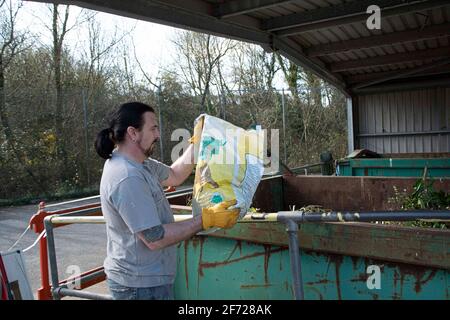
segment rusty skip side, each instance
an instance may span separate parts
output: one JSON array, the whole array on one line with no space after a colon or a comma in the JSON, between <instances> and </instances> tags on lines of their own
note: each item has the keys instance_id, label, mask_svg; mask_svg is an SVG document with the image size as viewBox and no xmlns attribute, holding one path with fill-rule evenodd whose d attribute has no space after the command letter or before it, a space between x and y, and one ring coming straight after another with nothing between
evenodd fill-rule
<instances>
[{"instance_id":1,"label":"rusty skip side","mask_svg":"<svg viewBox=\"0 0 450 320\"><path fill-rule=\"evenodd\" d=\"M258 186L254 196L252 206L256 208L260 209L260 212L273 212L282 211L284 208L283 187L283 183L282 176L277 176L273 177L263 178Z\"/></svg>"},{"instance_id":2,"label":"rusty skip side","mask_svg":"<svg viewBox=\"0 0 450 320\"><path fill-rule=\"evenodd\" d=\"M314 204L323 206L337 211L379 211L400 209L387 201L394 195L394 185L402 192L405 188L409 193L418 178L399 178L377 177L339 177L309 176L283 176L283 185L285 210L289 210L289 205L294 205L298 208L302 206ZM436 179L433 186L437 190L450 190L450 179Z\"/></svg>"},{"instance_id":3,"label":"rusty skip side","mask_svg":"<svg viewBox=\"0 0 450 320\"><path fill-rule=\"evenodd\" d=\"M386 261L403 263L412 265L450 269L450 231L446 230L423 229L404 227L396 227L364 223L312 223L299 225L298 239L300 248L308 250L375 259ZM285 225L278 223L238 223L234 228L226 230L220 230L210 235L212 237L228 238L243 241L282 246L288 246L288 238Z\"/></svg>"},{"instance_id":4,"label":"rusty skip side","mask_svg":"<svg viewBox=\"0 0 450 320\"><path fill-rule=\"evenodd\" d=\"M302 262L305 299L448 299L450 279L450 231L446 230L401 227L366 223L311 223L300 225L298 236ZM177 298L188 299L293 299L286 227L283 223L256 223L239 223L231 229L221 230L206 236L197 236L179 245L179 267L176 284ZM393 191L393 184L400 188L410 188L417 179L389 178L332 177L291 177L285 176L262 181L255 195L254 206L265 212L276 211L281 203L285 210L291 204L298 206L317 204L336 210L363 211L388 210L387 200ZM381 271L381 291L368 289L367 282L369 274L367 268L375 264ZM448 189L448 181L437 181L437 189Z\"/></svg>"},{"instance_id":5,"label":"rusty skip side","mask_svg":"<svg viewBox=\"0 0 450 320\"><path fill-rule=\"evenodd\" d=\"M256 244L228 239L220 239L208 236L197 236L178 244L178 271L175 283L175 299L204 299L208 300L217 299L277 299L281 296L289 297L292 293L289 283L289 269L286 275L282 272L277 275L270 275L273 263L283 269L284 260L289 259L288 248L261 244ZM270 282L277 277L276 285Z\"/></svg>"},{"instance_id":6,"label":"rusty skip side","mask_svg":"<svg viewBox=\"0 0 450 320\"><path fill-rule=\"evenodd\" d=\"M264 299L268 300L285 299L293 299L292 284L288 248L284 246L272 245L220 237L209 236L197 236L178 245L178 271L175 283L175 299L242 299ZM391 262L363 257L352 257L347 255L327 253L300 249L304 291L306 299L445 299L449 299L448 285L450 278L449 270Z\"/></svg>"},{"instance_id":7,"label":"rusty skip side","mask_svg":"<svg viewBox=\"0 0 450 320\"><path fill-rule=\"evenodd\" d=\"M382 225L370 223L353 223L349 222L344 224L336 223L322 223L300 224L299 239L300 247L304 249L354 256L365 257L409 264L450 269L450 230L444 230L402 227L390 225ZM255 196L255 201L261 205L262 212L268 212L265 208L266 203L273 210L275 205L269 203L272 195L279 198L278 192L285 191L285 203L295 203L297 207L309 204L319 204L337 210L367 210L372 209L377 210L386 209L386 203L393 185L407 188L412 186L417 179L389 178L345 177L299 177L279 176L272 179L262 180ZM271 245L288 246L288 239L284 224L276 223L239 223L230 230L221 230L210 235L214 237L222 237ZM446 188L449 183L449 179L435 182L437 188ZM341 195L339 201L334 200L336 192ZM293 190L297 190L299 197L295 200ZM376 195L369 196L367 190L372 190ZM365 198L366 202L360 201L360 197ZM273 203L281 204L279 199ZM284 187L280 186L284 180ZM318 192L324 188L325 192ZM382 190L377 192L371 189ZM310 189L317 190L311 193Z\"/></svg>"}]
</instances>

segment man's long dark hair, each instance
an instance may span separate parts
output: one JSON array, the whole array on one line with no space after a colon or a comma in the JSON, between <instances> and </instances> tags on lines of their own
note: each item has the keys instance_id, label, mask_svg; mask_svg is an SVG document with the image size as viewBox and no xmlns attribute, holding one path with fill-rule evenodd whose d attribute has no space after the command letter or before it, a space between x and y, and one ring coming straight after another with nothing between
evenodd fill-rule
<instances>
[{"instance_id":1,"label":"man's long dark hair","mask_svg":"<svg viewBox=\"0 0 450 320\"><path fill-rule=\"evenodd\" d=\"M123 103L116 112L114 112L111 119L109 128L101 130L97 135L95 142L95 148L99 156L105 159L111 158L115 145L125 140L125 135L129 126L133 127L137 129L141 129L144 123L143 113L148 112L155 112L153 108L146 104L138 102Z\"/></svg>"}]
</instances>

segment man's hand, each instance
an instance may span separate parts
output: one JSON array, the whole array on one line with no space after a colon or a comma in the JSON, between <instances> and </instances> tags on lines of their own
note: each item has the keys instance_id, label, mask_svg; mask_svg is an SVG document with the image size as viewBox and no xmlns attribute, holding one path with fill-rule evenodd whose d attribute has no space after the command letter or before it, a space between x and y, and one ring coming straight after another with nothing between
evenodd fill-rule
<instances>
[{"instance_id":1,"label":"man's hand","mask_svg":"<svg viewBox=\"0 0 450 320\"><path fill-rule=\"evenodd\" d=\"M236 223L239 217L240 209L227 209L231 206L236 205L236 200L226 201L219 203L212 207L202 209L202 219L203 229L208 229L212 227L227 228L233 227Z\"/></svg>"},{"instance_id":2,"label":"man's hand","mask_svg":"<svg viewBox=\"0 0 450 320\"><path fill-rule=\"evenodd\" d=\"M201 134L203 129L204 117L202 116L195 125L194 130L193 136L189 139L189 142L192 144L197 144L200 142Z\"/></svg>"}]
</instances>

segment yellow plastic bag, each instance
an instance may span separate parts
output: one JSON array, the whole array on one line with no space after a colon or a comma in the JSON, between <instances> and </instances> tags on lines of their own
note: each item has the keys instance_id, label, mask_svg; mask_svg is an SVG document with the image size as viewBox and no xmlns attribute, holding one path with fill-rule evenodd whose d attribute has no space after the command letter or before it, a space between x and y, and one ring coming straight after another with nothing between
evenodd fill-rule
<instances>
[{"instance_id":1,"label":"yellow plastic bag","mask_svg":"<svg viewBox=\"0 0 450 320\"><path fill-rule=\"evenodd\" d=\"M194 215L201 214L201 208L210 207L222 202L236 199L236 205L232 208L240 208L240 218L246 214L251 205L254 194L264 172L263 162L264 136L262 130L245 130L219 118L203 114L196 119L195 124L203 119L203 127L199 143L196 147L197 160L192 203Z\"/></svg>"}]
</instances>

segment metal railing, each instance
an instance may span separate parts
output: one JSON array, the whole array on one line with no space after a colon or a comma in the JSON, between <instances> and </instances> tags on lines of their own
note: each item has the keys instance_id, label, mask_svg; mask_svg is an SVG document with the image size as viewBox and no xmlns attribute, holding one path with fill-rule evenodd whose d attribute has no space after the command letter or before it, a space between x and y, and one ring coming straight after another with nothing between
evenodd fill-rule
<instances>
[{"instance_id":1,"label":"metal railing","mask_svg":"<svg viewBox=\"0 0 450 320\"><path fill-rule=\"evenodd\" d=\"M58 269L56 255L56 250L54 232L54 227L72 224L104 224L105 220L103 216L88 216L98 210L89 208L75 211L60 215L51 215L44 218L44 225L47 237L47 247L51 284L51 295L54 300L58 300L62 297L67 296L77 297L86 299L107 300L113 299L110 295L101 294L79 290L104 280L106 276L102 267L90 271L79 276L78 280L79 285L79 289L69 289L67 284L73 279L67 279L60 282L58 276ZM191 215L185 214L181 215L179 214L175 216L175 221L182 221L193 217ZM176 212L177 206L171 208ZM177 209L182 211L184 209Z\"/></svg>"},{"instance_id":2,"label":"metal railing","mask_svg":"<svg viewBox=\"0 0 450 320\"><path fill-rule=\"evenodd\" d=\"M282 211L275 213L261 213L259 214L249 213L242 218L239 222L278 222L286 224L289 241L289 251L293 285L295 300L304 300L301 264L301 258L299 250L298 231L298 223L307 223L336 222L344 223L349 222L399 221L407 221L423 219L426 220L450 220L450 210L436 210L434 211L382 211L360 212L340 212L336 211L307 213L303 211ZM104 216L88 216L95 212L96 208L87 208L64 214L48 216L44 218L44 224L47 235L47 246L52 288L51 292L53 299L59 300L62 296L71 296L90 299L110 300L112 296L71 289L67 288L67 281L59 282L55 248L55 242L53 230L56 226L78 223L105 223ZM85 287L87 282L91 282L104 276L103 270L98 270L89 274L85 274L80 277L80 287ZM192 218L192 214L174 214L175 221L180 221ZM189 207L182 207L172 206L173 211L189 211Z\"/></svg>"}]
</instances>

